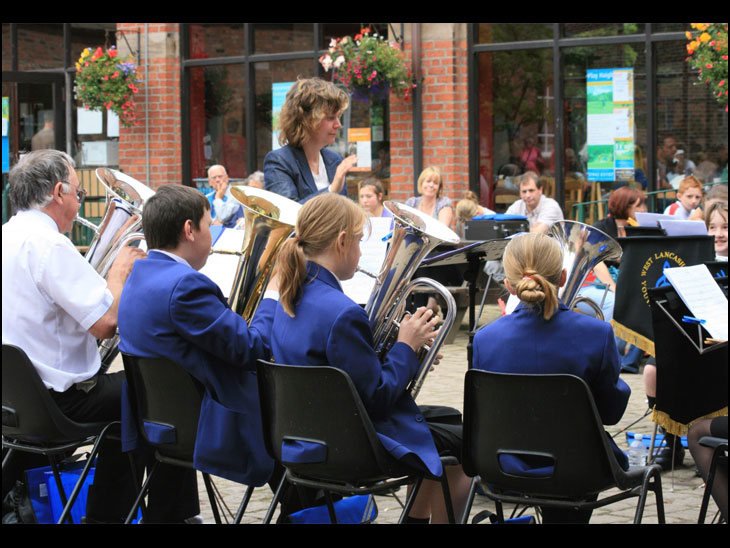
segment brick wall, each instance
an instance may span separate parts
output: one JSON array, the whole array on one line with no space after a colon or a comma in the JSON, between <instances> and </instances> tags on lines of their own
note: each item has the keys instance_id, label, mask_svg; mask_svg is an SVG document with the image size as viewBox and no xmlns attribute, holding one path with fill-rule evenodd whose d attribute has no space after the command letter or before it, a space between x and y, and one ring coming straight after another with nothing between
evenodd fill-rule
<instances>
[{"instance_id":1,"label":"brick wall","mask_svg":"<svg viewBox=\"0 0 730 548\"><path fill-rule=\"evenodd\" d=\"M441 170L445 183L444 194L455 201L461 199L468 188L469 179L468 162L467 48L466 38L458 36L463 33L463 25L426 25L422 26L421 46L423 166L435 166ZM413 172L413 104L392 97L390 118L391 164L391 199L404 200L414 194L414 184L419 174ZM409 33L407 31L405 50L410 62L412 51Z\"/></svg>"},{"instance_id":2,"label":"brick wall","mask_svg":"<svg viewBox=\"0 0 730 548\"><path fill-rule=\"evenodd\" d=\"M119 164L126 173L154 188L167 183L182 183L182 148L180 87L179 24L147 24L149 36L145 37L145 23L118 23L117 29L125 32L130 46L137 48L137 29L139 29L142 58L138 60L140 77L145 79L145 63L148 63L148 78L138 86L139 92L135 98L138 125L121 131L119 143ZM121 56L128 52L127 43L119 36L117 42ZM147 159L146 140L147 130L149 135L149 176L147 172ZM144 49L149 41L149 53ZM145 92L147 92L148 104L146 104Z\"/></svg>"}]
</instances>

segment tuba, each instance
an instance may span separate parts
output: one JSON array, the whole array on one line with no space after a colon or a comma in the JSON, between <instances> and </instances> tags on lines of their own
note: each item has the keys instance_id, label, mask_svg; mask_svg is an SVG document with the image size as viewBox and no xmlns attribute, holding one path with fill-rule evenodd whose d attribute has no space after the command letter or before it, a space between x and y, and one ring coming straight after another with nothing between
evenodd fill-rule
<instances>
[{"instance_id":1,"label":"tuba","mask_svg":"<svg viewBox=\"0 0 730 548\"><path fill-rule=\"evenodd\" d=\"M381 359L396 342L400 321L404 314L408 298L414 291L425 287L427 291L440 294L446 302L447 312L439 333L430 346L423 347L419 353L419 367L416 375L409 384L408 389L412 397L416 397L443 343L455 320L456 306L453 296L442 284L428 278L411 279L425 257L441 243L459 243L459 237L444 224L414 208L387 200L383 205L393 214L394 226L390 243L381 272L376 275L361 271L375 278L376 282L365 308L368 315L373 333L374 346Z\"/></svg>"},{"instance_id":2,"label":"tuba","mask_svg":"<svg viewBox=\"0 0 730 548\"><path fill-rule=\"evenodd\" d=\"M250 323L262 298L271 276L280 247L294 232L298 212L301 207L299 203L269 191L242 185L237 185L230 188L231 194L244 208L244 237L237 267L228 301L230 308Z\"/></svg>"},{"instance_id":3,"label":"tuba","mask_svg":"<svg viewBox=\"0 0 730 548\"><path fill-rule=\"evenodd\" d=\"M607 260L615 261L619 260L622 254L622 249L619 243L607 234L591 226L575 221L563 220L552 225L549 234L557 240L563 250L563 265L567 272L566 281L563 287L559 289L558 296L571 310L579 303L584 303L590 307L599 319L603 320L604 316L600 305L589 298L578 295L582 285L588 275L598 263Z\"/></svg>"},{"instance_id":4,"label":"tuba","mask_svg":"<svg viewBox=\"0 0 730 548\"><path fill-rule=\"evenodd\" d=\"M119 171L108 168L97 168L95 174L106 190L106 208L100 224L98 226L79 216L74 220L95 232L85 257L100 276L105 277L114 261L122 248L134 242L143 240L142 227L142 209L145 201L154 194L154 191L139 181ZM116 334L113 338L98 341L101 358L101 371L106 371L117 354L119 338Z\"/></svg>"}]
</instances>

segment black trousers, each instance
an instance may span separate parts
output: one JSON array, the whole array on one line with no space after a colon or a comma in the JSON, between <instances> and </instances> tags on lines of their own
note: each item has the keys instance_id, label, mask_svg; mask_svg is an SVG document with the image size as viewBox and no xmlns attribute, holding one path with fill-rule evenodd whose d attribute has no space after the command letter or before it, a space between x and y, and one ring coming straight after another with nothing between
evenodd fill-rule
<instances>
[{"instance_id":1,"label":"black trousers","mask_svg":"<svg viewBox=\"0 0 730 548\"><path fill-rule=\"evenodd\" d=\"M93 484L89 489L87 504L87 520L92 521L116 523L123 522L131 508L139 488L134 482L128 454L122 453L120 441L106 439L99 452ZM198 495L196 471L161 463L151 482L145 519L149 523L175 523L200 513ZM119 420L121 415L121 400L124 371L110 374L98 375L96 384L88 393L73 387L62 393L51 390L51 394L63 413L73 420L86 422ZM140 481L145 467L149 470L154 463L154 454L151 448L144 446L132 453L137 476Z\"/></svg>"}]
</instances>

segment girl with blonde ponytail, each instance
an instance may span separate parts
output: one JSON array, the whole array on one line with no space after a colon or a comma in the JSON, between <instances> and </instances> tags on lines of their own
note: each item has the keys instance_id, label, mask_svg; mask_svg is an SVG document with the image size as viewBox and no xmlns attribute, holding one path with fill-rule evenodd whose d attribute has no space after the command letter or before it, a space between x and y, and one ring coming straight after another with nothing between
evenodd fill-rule
<instances>
[{"instance_id":1,"label":"girl with blonde ponytail","mask_svg":"<svg viewBox=\"0 0 730 548\"><path fill-rule=\"evenodd\" d=\"M473 340L473 368L496 372L527 374L568 374L580 377L589 385L604 425L614 425L621 419L629 399L630 387L619 378L620 362L613 332L609 323L570 310L558 299L558 290L565 282L566 276L560 244L550 236L539 232L515 236L506 247L503 259L506 288L520 299L520 303L514 311L479 330ZM553 466L551 462L517 455L508 455L499 461L505 472L519 475L530 475L535 469ZM579 512L543 508L544 523L566 520L574 522L587 522L591 512ZM624 469L628 469L628 459L609 436L617 461Z\"/></svg>"},{"instance_id":2,"label":"girl with blonde ponytail","mask_svg":"<svg viewBox=\"0 0 730 548\"><path fill-rule=\"evenodd\" d=\"M461 426L455 434L446 428L436 439L431 430L441 427L441 422L430 417L424 419L425 409L420 409L405 389L419 367L416 351L438 334L435 327L440 319L423 307L402 320L396 342L381 363L375 351L370 323L365 310L343 293L340 281L353 278L360 256L359 244L368 220L367 213L353 201L335 193L323 193L306 202L299 212L294 236L283 245L277 261L278 281L280 296L271 331L271 348L275 362L301 366L332 366L344 370L351 378L385 447L396 458L439 477L443 471L439 455L442 450L460 456ZM432 512L442 497L439 483L425 481L410 516L440 521L445 520L445 513ZM455 502L463 506L468 492L469 480L458 465L447 470ZM459 415L456 410L448 410L447 416ZM455 507L455 515L460 515L460 508Z\"/></svg>"}]
</instances>

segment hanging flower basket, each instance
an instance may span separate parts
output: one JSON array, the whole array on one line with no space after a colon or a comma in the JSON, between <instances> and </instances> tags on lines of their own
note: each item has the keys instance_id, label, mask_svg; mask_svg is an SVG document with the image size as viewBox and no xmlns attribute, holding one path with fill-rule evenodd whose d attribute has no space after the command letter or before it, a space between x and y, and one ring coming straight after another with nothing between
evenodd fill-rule
<instances>
[{"instance_id":1,"label":"hanging flower basket","mask_svg":"<svg viewBox=\"0 0 730 548\"><path fill-rule=\"evenodd\" d=\"M327 53L320 57L319 61L326 71L333 70L333 81L342 84L356 100L366 100L376 97L386 96L391 92L408 101L415 86L403 52L396 46L387 42L383 37L371 32L370 28L363 28L360 33L353 37L347 36L331 40Z\"/></svg>"},{"instance_id":2,"label":"hanging flower basket","mask_svg":"<svg viewBox=\"0 0 730 548\"><path fill-rule=\"evenodd\" d=\"M709 86L715 99L728 110L728 23L691 23L692 31L687 31L686 35L689 41L686 47L689 55L686 60L699 71L699 82Z\"/></svg>"},{"instance_id":3,"label":"hanging flower basket","mask_svg":"<svg viewBox=\"0 0 730 548\"><path fill-rule=\"evenodd\" d=\"M91 48L85 48L76 64L76 76L75 87L76 97L87 110L102 111L109 110L115 112L118 116L121 124L126 127L131 127L139 124L136 119L134 96L139 90L137 86L140 82L137 73L137 68L131 55L123 61L119 58L116 48L113 46L105 50L99 47L95 50Z\"/></svg>"}]
</instances>

